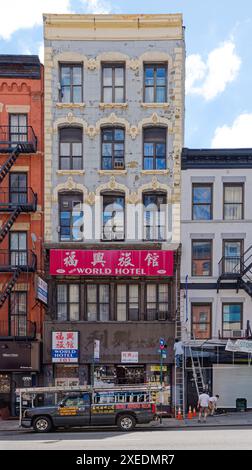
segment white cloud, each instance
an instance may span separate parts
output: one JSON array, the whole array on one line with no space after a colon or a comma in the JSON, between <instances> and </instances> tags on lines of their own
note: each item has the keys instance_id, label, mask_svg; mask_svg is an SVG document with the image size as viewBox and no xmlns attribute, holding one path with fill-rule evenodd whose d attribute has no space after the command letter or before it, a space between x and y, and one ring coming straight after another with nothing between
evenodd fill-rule
<instances>
[{"instance_id":1,"label":"white cloud","mask_svg":"<svg viewBox=\"0 0 252 470\"><path fill-rule=\"evenodd\" d=\"M235 45L232 39L221 44L216 48L211 51L208 55L206 62L204 62L199 54L194 54L187 57L186 64L186 93L199 95L203 97L208 101L214 98L218 95L223 92L228 84L236 79L241 65L241 60L235 51Z\"/></svg>"},{"instance_id":2,"label":"white cloud","mask_svg":"<svg viewBox=\"0 0 252 470\"><path fill-rule=\"evenodd\" d=\"M110 13L111 9L111 6L109 2L102 0L81 0L83 4L86 9L86 13L101 14L105 14Z\"/></svg>"},{"instance_id":3,"label":"white cloud","mask_svg":"<svg viewBox=\"0 0 252 470\"><path fill-rule=\"evenodd\" d=\"M42 13L70 13L70 0L7 0L1 9L0 20L0 37L6 40L10 38L15 31L21 28L30 28L36 25L42 24Z\"/></svg>"},{"instance_id":4,"label":"white cloud","mask_svg":"<svg viewBox=\"0 0 252 470\"><path fill-rule=\"evenodd\" d=\"M41 63L44 64L44 45L43 43L39 43L38 52L39 58Z\"/></svg>"},{"instance_id":5,"label":"white cloud","mask_svg":"<svg viewBox=\"0 0 252 470\"><path fill-rule=\"evenodd\" d=\"M252 113L243 113L236 118L231 126L225 125L218 127L215 131L214 136L211 143L212 148L252 148Z\"/></svg>"}]
</instances>

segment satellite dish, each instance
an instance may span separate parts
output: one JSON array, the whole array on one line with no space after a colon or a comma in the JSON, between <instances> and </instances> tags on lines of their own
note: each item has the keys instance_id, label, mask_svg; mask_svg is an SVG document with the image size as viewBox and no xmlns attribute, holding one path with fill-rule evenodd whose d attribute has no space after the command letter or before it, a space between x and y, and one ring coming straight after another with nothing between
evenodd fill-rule
<instances>
[{"instance_id":1,"label":"satellite dish","mask_svg":"<svg viewBox=\"0 0 252 470\"><path fill-rule=\"evenodd\" d=\"M33 242L36 242L37 241L37 237L35 233L31 233L31 238Z\"/></svg>"}]
</instances>

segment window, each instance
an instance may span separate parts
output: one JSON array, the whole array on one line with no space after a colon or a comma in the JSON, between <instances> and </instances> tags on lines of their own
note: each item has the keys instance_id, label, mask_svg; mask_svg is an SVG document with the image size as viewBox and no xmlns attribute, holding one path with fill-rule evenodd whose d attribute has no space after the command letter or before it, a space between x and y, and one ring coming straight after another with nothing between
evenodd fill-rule
<instances>
[{"instance_id":1,"label":"window","mask_svg":"<svg viewBox=\"0 0 252 470\"><path fill-rule=\"evenodd\" d=\"M232 336L231 332L236 330L241 330L242 328L242 309L243 305L239 303L234 303L226 304L226 303L222 305L222 316L223 314L222 320L223 338L227 337ZM238 336L240 336L239 333Z\"/></svg>"},{"instance_id":2,"label":"window","mask_svg":"<svg viewBox=\"0 0 252 470\"><path fill-rule=\"evenodd\" d=\"M191 322L192 324L192 339L211 339L211 304L192 304Z\"/></svg>"},{"instance_id":3,"label":"window","mask_svg":"<svg viewBox=\"0 0 252 470\"><path fill-rule=\"evenodd\" d=\"M192 191L193 191L192 216L192 220L212 220L212 185L199 184L193 184Z\"/></svg>"},{"instance_id":4,"label":"window","mask_svg":"<svg viewBox=\"0 0 252 470\"><path fill-rule=\"evenodd\" d=\"M23 142L27 142L28 140L28 132L27 121L28 119L27 114L10 114L9 116L10 128L10 141L16 143Z\"/></svg>"},{"instance_id":5,"label":"window","mask_svg":"<svg viewBox=\"0 0 252 470\"><path fill-rule=\"evenodd\" d=\"M105 284L91 284L87 286L87 296L86 294L87 302L87 317L88 321L109 321L110 299L110 292L109 285Z\"/></svg>"},{"instance_id":6,"label":"window","mask_svg":"<svg viewBox=\"0 0 252 470\"><path fill-rule=\"evenodd\" d=\"M80 289L78 284L57 284L57 320L62 321L79 321L79 307L80 293Z\"/></svg>"},{"instance_id":7,"label":"window","mask_svg":"<svg viewBox=\"0 0 252 470\"><path fill-rule=\"evenodd\" d=\"M224 261L223 272L226 273L239 273L241 268L241 254L243 250L243 240L223 240L223 248L224 254L223 263Z\"/></svg>"},{"instance_id":8,"label":"window","mask_svg":"<svg viewBox=\"0 0 252 470\"><path fill-rule=\"evenodd\" d=\"M13 336L26 336L27 332L27 292L12 292L10 298L10 334Z\"/></svg>"},{"instance_id":9,"label":"window","mask_svg":"<svg viewBox=\"0 0 252 470\"><path fill-rule=\"evenodd\" d=\"M124 64L118 64L103 64L102 69L102 101L105 103L123 103L125 100L125 69Z\"/></svg>"},{"instance_id":10,"label":"window","mask_svg":"<svg viewBox=\"0 0 252 470\"><path fill-rule=\"evenodd\" d=\"M143 195L144 213L144 240L166 240L166 194L159 194L151 193Z\"/></svg>"},{"instance_id":11,"label":"window","mask_svg":"<svg viewBox=\"0 0 252 470\"><path fill-rule=\"evenodd\" d=\"M10 202L13 204L26 204L27 202L27 174L25 173L16 173L12 172L11 174L10 172L10 186L9 184L10 190Z\"/></svg>"},{"instance_id":12,"label":"window","mask_svg":"<svg viewBox=\"0 0 252 470\"><path fill-rule=\"evenodd\" d=\"M117 321L137 321L139 318L139 287L137 284L133 285L127 285L117 284L116 306Z\"/></svg>"},{"instance_id":13,"label":"window","mask_svg":"<svg viewBox=\"0 0 252 470\"><path fill-rule=\"evenodd\" d=\"M123 169L124 167L124 144L125 134L123 129L119 128L102 128L102 170Z\"/></svg>"},{"instance_id":14,"label":"window","mask_svg":"<svg viewBox=\"0 0 252 470\"><path fill-rule=\"evenodd\" d=\"M243 195L243 184L224 184L223 191L224 189L224 220L240 220L244 218Z\"/></svg>"},{"instance_id":15,"label":"window","mask_svg":"<svg viewBox=\"0 0 252 470\"><path fill-rule=\"evenodd\" d=\"M169 316L169 284L146 284L146 317L147 321L163 320L167 320Z\"/></svg>"},{"instance_id":16,"label":"window","mask_svg":"<svg viewBox=\"0 0 252 470\"><path fill-rule=\"evenodd\" d=\"M103 197L103 240L124 240L124 207L125 205L124 196L107 195Z\"/></svg>"},{"instance_id":17,"label":"window","mask_svg":"<svg viewBox=\"0 0 252 470\"><path fill-rule=\"evenodd\" d=\"M25 232L16 232L12 231L14 232L10 232L10 262L11 266L26 266L28 261L27 260L27 233Z\"/></svg>"},{"instance_id":18,"label":"window","mask_svg":"<svg viewBox=\"0 0 252 470\"><path fill-rule=\"evenodd\" d=\"M165 128L160 128L156 127L154 128L150 128L144 129L144 170L162 169L166 169L166 134L167 132Z\"/></svg>"},{"instance_id":19,"label":"window","mask_svg":"<svg viewBox=\"0 0 252 470\"><path fill-rule=\"evenodd\" d=\"M59 165L60 169L67 170L75 170L82 169L83 165L83 133L81 128L68 127L66 128L61 128L59 132L59 154L60 160Z\"/></svg>"},{"instance_id":20,"label":"window","mask_svg":"<svg viewBox=\"0 0 252 470\"><path fill-rule=\"evenodd\" d=\"M198 240L194 240L192 243L192 276L212 276L212 240L206 240L202 241Z\"/></svg>"},{"instance_id":21,"label":"window","mask_svg":"<svg viewBox=\"0 0 252 470\"><path fill-rule=\"evenodd\" d=\"M148 103L156 102L157 103L162 103L167 101L167 64L146 64L144 67L144 101Z\"/></svg>"},{"instance_id":22,"label":"window","mask_svg":"<svg viewBox=\"0 0 252 470\"><path fill-rule=\"evenodd\" d=\"M72 193L70 194L64 194L60 195L60 212L59 216L60 222L60 241L79 241L83 239L83 219L84 217L82 208L83 200L83 196L77 193Z\"/></svg>"},{"instance_id":23,"label":"window","mask_svg":"<svg viewBox=\"0 0 252 470\"><path fill-rule=\"evenodd\" d=\"M64 103L79 103L83 101L83 68L82 64L61 64L60 67L60 101Z\"/></svg>"}]
</instances>

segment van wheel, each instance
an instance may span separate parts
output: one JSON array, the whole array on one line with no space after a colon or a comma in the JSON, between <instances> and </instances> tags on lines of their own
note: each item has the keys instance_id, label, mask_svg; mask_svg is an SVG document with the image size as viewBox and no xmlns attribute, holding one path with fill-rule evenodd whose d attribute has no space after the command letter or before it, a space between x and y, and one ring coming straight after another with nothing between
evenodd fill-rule
<instances>
[{"instance_id":1,"label":"van wheel","mask_svg":"<svg viewBox=\"0 0 252 470\"><path fill-rule=\"evenodd\" d=\"M46 416L40 416L36 418L33 423L33 427L36 432L43 433L50 432L52 428L52 423L50 419Z\"/></svg>"},{"instance_id":2,"label":"van wheel","mask_svg":"<svg viewBox=\"0 0 252 470\"><path fill-rule=\"evenodd\" d=\"M127 414L120 416L117 421L117 425L121 431L127 432L133 430L136 424L136 419L131 415L125 415Z\"/></svg>"}]
</instances>

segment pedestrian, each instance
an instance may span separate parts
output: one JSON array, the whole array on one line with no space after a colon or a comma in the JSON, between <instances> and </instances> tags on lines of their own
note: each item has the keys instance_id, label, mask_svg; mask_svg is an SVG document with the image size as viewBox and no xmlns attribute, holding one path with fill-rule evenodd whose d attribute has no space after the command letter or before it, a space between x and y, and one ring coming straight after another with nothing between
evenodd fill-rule
<instances>
[{"instance_id":1,"label":"pedestrian","mask_svg":"<svg viewBox=\"0 0 252 470\"><path fill-rule=\"evenodd\" d=\"M220 395L216 394L215 395L209 398L209 411L211 416L213 416L217 407L217 402L219 398L219 396Z\"/></svg>"},{"instance_id":2,"label":"pedestrian","mask_svg":"<svg viewBox=\"0 0 252 470\"><path fill-rule=\"evenodd\" d=\"M205 391L199 395L198 403L199 413L198 422L201 422L201 416L204 415L204 422L206 422L207 414L208 416L209 404L209 400L210 398L207 392Z\"/></svg>"},{"instance_id":3,"label":"pedestrian","mask_svg":"<svg viewBox=\"0 0 252 470\"><path fill-rule=\"evenodd\" d=\"M181 342L177 337L175 340L174 346L175 358L175 363L177 368L182 367L183 360L183 356L184 352L182 340Z\"/></svg>"}]
</instances>

